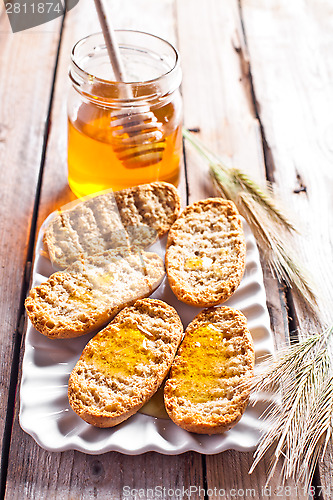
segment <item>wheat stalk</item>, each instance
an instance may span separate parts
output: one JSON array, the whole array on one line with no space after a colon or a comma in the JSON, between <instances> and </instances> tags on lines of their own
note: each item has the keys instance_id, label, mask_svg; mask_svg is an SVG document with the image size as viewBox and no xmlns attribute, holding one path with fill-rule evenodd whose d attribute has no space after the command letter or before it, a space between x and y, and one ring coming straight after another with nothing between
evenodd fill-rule
<instances>
[{"instance_id":1,"label":"wheat stalk","mask_svg":"<svg viewBox=\"0 0 333 500\"><path fill-rule=\"evenodd\" d=\"M310 485L316 465L320 455L324 455L328 441L333 432L333 368L330 355L332 354L333 326L321 334L313 335L293 345L280 350L275 358L269 358L260 365L260 373L255 376L252 383L252 391L269 392L279 390L281 397L281 402L269 408L263 418L269 421L269 431L261 437L258 447L254 455L254 461L249 472L252 473L255 467L271 447L275 447L267 481L269 482L275 470L279 460L282 460L282 477L284 481L290 478L297 482L302 482L306 488Z\"/></svg>"},{"instance_id":2,"label":"wheat stalk","mask_svg":"<svg viewBox=\"0 0 333 500\"><path fill-rule=\"evenodd\" d=\"M288 286L295 288L301 296L312 309L317 308L317 300L311 278L298 262L290 247L290 235L296 231L295 226L289 219L273 195L271 186L267 183L263 188L241 170L226 166L217 155L209 151L207 147L184 127L183 132L184 138L188 140L202 157L208 162L213 181L221 195L235 203L239 211L249 224L266 261L274 274L281 281L286 282Z\"/></svg>"}]
</instances>

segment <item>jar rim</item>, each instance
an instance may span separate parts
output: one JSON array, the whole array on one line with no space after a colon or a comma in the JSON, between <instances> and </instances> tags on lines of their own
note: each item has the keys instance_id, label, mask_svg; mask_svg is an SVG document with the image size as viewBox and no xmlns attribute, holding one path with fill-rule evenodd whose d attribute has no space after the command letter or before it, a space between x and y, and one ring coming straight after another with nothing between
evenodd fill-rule
<instances>
[{"instance_id":1,"label":"jar rim","mask_svg":"<svg viewBox=\"0 0 333 500\"><path fill-rule=\"evenodd\" d=\"M172 49L175 59L173 66L167 71L158 76L158 77L147 80L120 82L124 86L132 86L134 85L139 87L153 84L170 75L179 68L179 59L180 59L178 50L169 42L163 38L147 32L135 30L116 29L115 33L134 33L147 36L161 41ZM95 32L77 41L74 45L71 52L71 61L75 68L75 71L78 71L81 76L88 79L93 78L95 82L101 83L105 85L114 85L120 83L116 80L109 80L98 77L82 68L76 61L75 58L77 49L85 42L94 37L103 35L102 32Z\"/></svg>"}]
</instances>

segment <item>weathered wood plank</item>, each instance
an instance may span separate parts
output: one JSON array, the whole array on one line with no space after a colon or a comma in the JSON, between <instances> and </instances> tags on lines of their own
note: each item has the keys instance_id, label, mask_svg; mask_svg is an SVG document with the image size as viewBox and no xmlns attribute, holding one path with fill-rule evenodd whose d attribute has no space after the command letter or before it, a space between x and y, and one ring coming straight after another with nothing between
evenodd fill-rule
<instances>
[{"instance_id":1,"label":"weathered wood plank","mask_svg":"<svg viewBox=\"0 0 333 500\"><path fill-rule=\"evenodd\" d=\"M320 310L325 320L332 323L331 305L333 296L332 272L333 268L332 252L333 248L332 201L333 182L332 167L333 152L332 148L333 76L333 64L329 48L333 42L333 6L329 0L311 1L296 0L292 2L281 0L269 3L262 1L242 0L245 29L251 58L251 64L256 98L259 104L260 117L273 161L273 174L281 197L298 218L302 231L297 241L297 252L315 278L322 297ZM324 499L332 498L328 487L331 483L333 475L332 443L318 472L324 487L322 494ZM301 301L293 294L301 334L307 334L315 329L316 323L307 313Z\"/></svg>"},{"instance_id":2,"label":"weathered wood plank","mask_svg":"<svg viewBox=\"0 0 333 500\"><path fill-rule=\"evenodd\" d=\"M9 392L12 362L20 342L20 336L18 329L22 305L21 291L25 284L25 268L28 252L29 236L39 172L45 124L47 115L60 27L60 20L49 23L48 32L41 28L13 34L2 2L0 18L0 66L1 70L0 89L0 187L1 208L0 227L1 248L0 261L0 276L1 290L0 313L2 327L0 339L0 450L3 445ZM4 451L1 473L5 474L6 451ZM13 385L15 382L15 372L13 374ZM16 364L14 360L14 372Z\"/></svg>"},{"instance_id":3,"label":"weathered wood plank","mask_svg":"<svg viewBox=\"0 0 333 500\"><path fill-rule=\"evenodd\" d=\"M20 450L16 449L15 465L9 470L8 487L6 497L10 500L16 499L33 500L81 500L97 498L103 500L113 500L143 498L162 498L159 492L165 488L165 498L172 500L178 500L179 496L175 490L179 488L188 488L192 485L204 485L201 470L198 466L197 454L189 453L177 456L168 456L155 453L148 453L137 456L129 456L116 453L109 453L95 456L73 451L61 453L49 453L41 448L19 428L15 427L15 440L20 444ZM191 497L203 500L204 496L200 495ZM141 488L141 498L139 492Z\"/></svg>"},{"instance_id":4,"label":"weathered wood plank","mask_svg":"<svg viewBox=\"0 0 333 500\"><path fill-rule=\"evenodd\" d=\"M199 1L179 0L177 4L177 11L180 49L184 74L183 91L185 110L185 123L188 128L200 128L200 138L214 151L219 153L230 166L237 166L258 179L265 179L265 167L259 126L253 104L248 73L248 64L245 44L242 36L240 15L237 2L211 0L204 3ZM269 465L268 461L262 462L250 477L247 473L252 463L252 455L231 451L227 453L206 457L207 485L214 499L214 488L225 490L225 498L234 498L235 490L246 491L255 488L255 498L289 498L283 491L279 491L279 469L271 483L271 493L263 489L267 478ZM268 306L277 345L285 344L288 334L287 314L275 280L271 276L267 268L263 265ZM207 175L207 166L192 152L190 144L186 149L190 202L215 194ZM300 492L298 498L307 498ZM295 487L294 483L290 482L288 486Z\"/></svg>"},{"instance_id":5,"label":"weathered wood plank","mask_svg":"<svg viewBox=\"0 0 333 500\"><path fill-rule=\"evenodd\" d=\"M128 486L132 489L145 489L160 486L166 489L194 485L203 486L202 463L200 454L189 453L177 456L165 456L154 453L131 457L117 453L109 453L98 456L91 456L76 452L50 453L38 447L33 440L21 431L16 415L13 431L13 437L10 457L12 461L8 472L7 491L7 498L48 499L87 499L97 497L118 500L123 497L123 487ZM91 0L80 0L80 4L67 14L64 29L51 118L52 123L46 156L38 221L38 227L51 211L74 198L67 185L66 149L66 98L69 87L68 74L69 55L72 46L79 38L99 30ZM173 0L165 0L158 2L151 0L127 1L126 10L122 1L110 2L114 15L113 19L116 27L142 29L166 38L173 42L175 38L173 7ZM175 493L167 498L178 498ZM202 494L192 498L203 498ZM34 457L33 464L29 457ZM182 180L182 191L185 184Z\"/></svg>"}]
</instances>

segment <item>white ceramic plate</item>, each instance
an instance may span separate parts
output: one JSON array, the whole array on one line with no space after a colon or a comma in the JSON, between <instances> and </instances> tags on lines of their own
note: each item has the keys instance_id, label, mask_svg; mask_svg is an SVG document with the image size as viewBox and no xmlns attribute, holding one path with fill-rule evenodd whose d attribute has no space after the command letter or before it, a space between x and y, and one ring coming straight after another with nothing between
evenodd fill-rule
<instances>
[{"instance_id":1,"label":"white ceramic plate","mask_svg":"<svg viewBox=\"0 0 333 500\"><path fill-rule=\"evenodd\" d=\"M26 334L20 397L20 424L23 430L30 434L40 446L50 451L78 450L90 454L99 454L110 451L117 451L125 454L134 455L150 451L173 455L193 450L205 454L214 454L230 449L241 451L250 451L256 448L264 423L258 418L269 402L262 400L254 406L250 404L239 423L232 429L222 435L209 436L190 433L178 427L164 414L161 394L157 394L143 410L114 428L106 429L95 428L82 420L72 411L67 398L67 384L69 376L84 347L93 335L86 335L80 338L51 340L37 332L29 322ZM262 357L273 353L274 348L258 251L252 234L247 224L243 220L247 248L245 273L239 288L225 304L242 311L248 319L248 326L254 340L257 364ZM152 296L164 300L176 308L185 327L200 310L178 301L169 287L166 278ZM43 229L50 219L51 215L42 226L37 243L32 286L36 286L46 279L54 271L49 260L45 256L42 239ZM154 245L150 249L164 255L165 241Z\"/></svg>"}]
</instances>

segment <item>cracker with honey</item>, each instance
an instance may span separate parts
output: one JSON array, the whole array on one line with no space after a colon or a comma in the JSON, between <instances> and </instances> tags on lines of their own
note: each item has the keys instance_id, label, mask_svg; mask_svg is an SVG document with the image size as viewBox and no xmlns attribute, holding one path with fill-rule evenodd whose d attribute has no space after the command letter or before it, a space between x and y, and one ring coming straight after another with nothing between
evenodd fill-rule
<instances>
[{"instance_id":1,"label":"cracker with honey","mask_svg":"<svg viewBox=\"0 0 333 500\"><path fill-rule=\"evenodd\" d=\"M102 327L109 321L124 307L131 304L137 299L149 296L158 286L164 276L164 265L162 260L156 253L146 252L137 248L121 248L107 251L75 262L64 271L53 273L47 281L36 287L32 288L25 302L26 311L34 327L41 333L51 338L70 338L80 336Z\"/></svg>"},{"instance_id":2,"label":"cracker with honey","mask_svg":"<svg viewBox=\"0 0 333 500\"><path fill-rule=\"evenodd\" d=\"M241 312L227 307L205 309L188 325L183 341L172 365L169 377L165 385L164 392L165 407L171 419L179 426L188 431L203 434L220 434L230 429L239 421L247 406L249 397L249 382L253 374L255 354L252 337L247 327L247 320Z\"/></svg>"},{"instance_id":3,"label":"cracker with honey","mask_svg":"<svg viewBox=\"0 0 333 500\"><path fill-rule=\"evenodd\" d=\"M165 262L169 283L173 291L179 300L194 306L207 307L217 305L225 301L232 295L239 285L245 269L245 258L246 248L241 219L236 207L232 201L219 198L211 198L194 203L186 208L172 226L168 236Z\"/></svg>"},{"instance_id":4,"label":"cracker with honey","mask_svg":"<svg viewBox=\"0 0 333 500\"><path fill-rule=\"evenodd\" d=\"M69 379L68 392L69 401L72 408L82 419L91 424L100 427L112 427L127 419L139 410L158 389L170 367L183 334L183 327L177 312L169 305L159 300L145 299L136 301L133 306L123 309L109 325L95 336L87 345L72 372Z\"/></svg>"}]
</instances>

